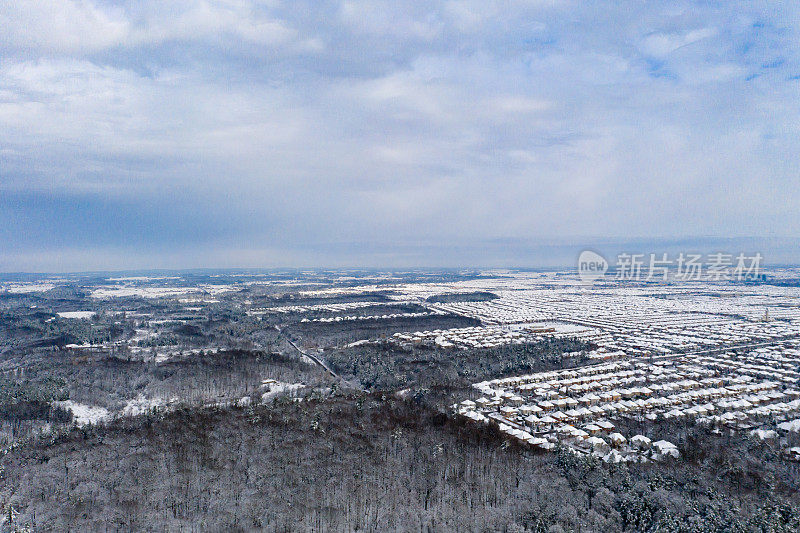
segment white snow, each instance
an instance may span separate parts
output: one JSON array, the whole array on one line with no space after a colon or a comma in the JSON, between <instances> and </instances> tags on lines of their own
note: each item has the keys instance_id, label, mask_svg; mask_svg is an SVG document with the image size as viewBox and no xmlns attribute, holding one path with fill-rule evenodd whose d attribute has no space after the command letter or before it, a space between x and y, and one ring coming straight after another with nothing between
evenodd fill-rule
<instances>
[{"instance_id":1,"label":"white snow","mask_svg":"<svg viewBox=\"0 0 800 533\"><path fill-rule=\"evenodd\" d=\"M104 287L96 289L92 293L90 297L100 299L139 296L146 298L155 298L180 295L197 292L199 289L192 287Z\"/></svg>"},{"instance_id":2,"label":"white snow","mask_svg":"<svg viewBox=\"0 0 800 533\"><path fill-rule=\"evenodd\" d=\"M363 339L365 340L361 340L350 343L346 345L345 344L345 348L361 346L370 344L372 342L368 339Z\"/></svg>"},{"instance_id":3,"label":"white snow","mask_svg":"<svg viewBox=\"0 0 800 533\"><path fill-rule=\"evenodd\" d=\"M93 311L70 311L68 312L61 312L57 313L60 317L70 319L87 319L93 317L96 313Z\"/></svg>"},{"instance_id":4,"label":"white snow","mask_svg":"<svg viewBox=\"0 0 800 533\"><path fill-rule=\"evenodd\" d=\"M166 280L170 279L172 280L181 278L177 276L160 276L156 277L142 276L130 276L128 277L119 277L107 278L108 281L122 281L120 282L129 281L143 281Z\"/></svg>"},{"instance_id":5,"label":"white snow","mask_svg":"<svg viewBox=\"0 0 800 533\"><path fill-rule=\"evenodd\" d=\"M72 412L74 418L74 422L80 426L90 424L96 424L108 420L110 416L109 411L105 408L77 403L70 400L59 401L54 404Z\"/></svg>"},{"instance_id":6,"label":"white snow","mask_svg":"<svg viewBox=\"0 0 800 533\"><path fill-rule=\"evenodd\" d=\"M778 436L777 432L770 430L757 429L750 432L751 435L755 436L761 440L777 438Z\"/></svg>"},{"instance_id":7,"label":"white snow","mask_svg":"<svg viewBox=\"0 0 800 533\"><path fill-rule=\"evenodd\" d=\"M298 390L304 387L305 385L301 383L295 383L276 382L269 384L269 391L262 394L261 398L264 401L269 400L283 393L290 393Z\"/></svg>"},{"instance_id":8,"label":"white snow","mask_svg":"<svg viewBox=\"0 0 800 533\"><path fill-rule=\"evenodd\" d=\"M7 292L14 294L25 294L35 292L44 292L53 289L56 285L48 283L16 283L7 285L4 287Z\"/></svg>"},{"instance_id":9,"label":"white snow","mask_svg":"<svg viewBox=\"0 0 800 533\"><path fill-rule=\"evenodd\" d=\"M785 431L792 432L800 432L800 419L795 420L778 424L778 428Z\"/></svg>"},{"instance_id":10,"label":"white snow","mask_svg":"<svg viewBox=\"0 0 800 533\"><path fill-rule=\"evenodd\" d=\"M137 416L146 412L153 408L161 407L167 403L163 398L145 398L142 396L136 397L138 398L128 400L121 413L126 416Z\"/></svg>"}]
</instances>

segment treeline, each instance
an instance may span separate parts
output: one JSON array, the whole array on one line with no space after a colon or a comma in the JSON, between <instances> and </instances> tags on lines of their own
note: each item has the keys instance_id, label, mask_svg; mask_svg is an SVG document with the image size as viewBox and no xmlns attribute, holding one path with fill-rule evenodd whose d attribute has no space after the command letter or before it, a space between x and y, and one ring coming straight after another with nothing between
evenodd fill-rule
<instances>
[{"instance_id":1,"label":"treeline","mask_svg":"<svg viewBox=\"0 0 800 533\"><path fill-rule=\"evenodd\" d=\"M499 298L499 296L493 293L486 291L474 291L476 292L458 293L449 293L434 295L427 298L426 301L433 303L449 303L472 302L490 301Z\"/></svg>"},{"instance_id":2,"label":"treeline","mask_svg":"<svg viewBox=\"0 0 800 533\"><path fill-rule=\"evenodd\" d=\"M333 379L318 367L295 356L247 350L193 353L164 363L129 361L103 355L93 360L58 351L29 366L17 376L0 377L0 450L38 434L47 425L56 432L72 424L72 414L53 402L69 399L85 406L106 408L111 414L119 414L131 400L144 399L164 403L174 398L184 405L201 405L223 401L234 401L250 395L256 402L265 390L259 386L264 379L293 383L303 382L310 387L328 387Z\"/></svg>"},{"instance_id":3,"label":"treeline","mask_svg":"<svg viewBox=\"0 0 800 533\"><path fill-rule=\"evenodd\" d=\"M565 452L539 455L510 443L490 427L470 427L419 404L376 393L371 395L344 395L324 400L284 401L252 408L183 410L161 417L152 415L74 431L65 436L17 448L1 459L0 502L4 516L14 518L3 526L5 531L27 527L36 531L154 530L273 531L390 531L607 532L642 531L692 532L799 531L797 464L765 460L772 452L769 445L737 436L727 441L699 427L692 428L693 442L705 451L703 458L663 465L607 465ZM743 486L725 473L732 464L751 462L763 483ZM712 451L724 445L726 458Z\"/></svg>"},{"instance_id":4,"label":"treeline","mask_svg":"<svg viewBox=\"0 0 800 533\"><path fill-rule=\"evenodd\" d=\"M175 397L186 403L200 403L221 398L235 398L256 393L261 382L266 378L292 382L303 381L311 385L327 383L328 375L317 367L294 356L251 350L226 350L228 351L192 353L163 363L131 361L103 355L99 359L76 362L76 356L58 353L24 369L28 380L56 380L63 385L64 395L75 402L107 408L112 411L118 410L129 400L138 396L169 399Z\"/></svg>"},{"instance_id":5,"label":"treeline","mask_svg":"<svg viewBox=\"0 0 800 533\"><path fill-rule=\"evenodd\" d=\"M317 322L294 323L286 327L285 331L290 334L298 341L304 343L312 343L318 346L326 347L344 344L365 339L384 339L401 332L471 327L481 325L477 319L448 314L418 317L402 317L390 319L370 319L357 321L321 323Z\"/></svg>"},{"instance_id":6,"label":"treeline","mask_svg":"<svg viewBox=\"0 0 800 533\"><path fill-rule=\"evenodd\" d=\"M303 296L294 292L289 292L274 296L264 297L254 299L254 305L269 306L299 306L322 305L361 302L382 302L391 303L392 301L388 296L392 291L371 291L361 293L345 294L329 296Z\"/></svg>"},{"instance_id":7,"label":"treeline","mask_svg":"<svg viewBox=\"0 0 800 533\"><path fill-rule=\"evenodd\" d=\"M68 393L66 383L62 380L49 378L16 380L5 376L0 376L0 449L5 449L17 439L23 437L36 427L40 427L42 423L67 424L71 422L73 416L68 411L54 406L52 402L68 399Z\"/></svg>"},{"instance_id":8,"label":"treeline","mask_svg":"<svg viewBox=\"0 0 800 533\"><path fill-rule=\"evenodd\" d=\"M330 311L318 310L283 314L282 318L285 323L299 321L305 318L310 319L337 317L368 316L378 316L390 314L405 313L414 313L429 312L428 308L422 306L417 304L396 304L388 303L384 304L378 304L337 311Z\"/></svg>"},{"instance_id":9,"label":"treeline","mask_svg":"<svg viewBox=\"0 0 800 533\"><path fill-rule=\"evenodd\" d=\"M566 353L590 350L592 345L578 340L562 338L546 337L537 342L518 344L508 344L491 348L479 348L460 350L447 350L428 345L406 349L389 342L325 351L325 358L335 371L349 379L357 380L364 388L378 390L395 390L413 386L432 386L465 387L476 381L582 365L589 361L581 356L567 356Z\"/></svg>"},{"instance_id":10,"label":"treeline","mask_svg":"<svg viewBox=\"0 0 800 533\"><path fill-rule=\"evenodd\" d=\"M0 347L18 349L24 348L28 349L52 347L62 348L67 344L96 344L116 340L122 337L126 332L126 327L110 322L100 322L96 319L92 320L79 320L62 318L53 312L39 309L32 310L26 309L13 309L0 313Z\"/></svg>"}]
</instances>

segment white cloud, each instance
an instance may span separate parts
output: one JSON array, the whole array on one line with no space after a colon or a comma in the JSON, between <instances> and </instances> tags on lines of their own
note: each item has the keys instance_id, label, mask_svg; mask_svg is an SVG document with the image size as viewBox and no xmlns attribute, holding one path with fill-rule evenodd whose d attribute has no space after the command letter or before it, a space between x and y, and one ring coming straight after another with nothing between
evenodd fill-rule
<instances>
[{"instance_id":1,"label":"white cloud","mask_svg":"<svg viewBox=\"0 0 800 533\"><path fill-rule=\"evenodd\" d=\"M104 3L55 0L0 5L4 31L0 47L0 189L32 203L18 218L30 227L24 237L0 234L0 241L10 248L45 236L53 208L71 217L89 205L120 199L120 220L133 220L166 193L173 194L176 214L209 209L205 229L185 228L180 216L157 218L148 240L179 243L187 237L228 250L242 244L286 250L335 239L348 241L510 238L556 238L563 235L798 234L800 198L792 181L800 170L794 156L800 147L798 21L796 8L756 2L737 8L685 0L603 9L564 2L510 2L501 9L488 2L286 2L210 1ZM72 231L90 242L96 229L76 222ZM59 240L74 248L73 237L64 229ZM117 247L122 229L106 238ZM109 215L106 226L122 225Z\"/></svg>"},{"instance_id":2,"label":"white cloud","mask_svg":"<svg viewBox=\"0 0 800 533\"><path fill-rule=\"evenodd\" d=\"M536 113L548 110L552 108L552 103L542 99L519 96L504 96L493 99L493 104L497 111L508 113Z\"/></svg>"},{"instance_id":3,"label":"white cloud","mask_svg":"<svg viewBox=\"0 0 800 533\"><path fill-rule=\"evenodd\" d=\"M642 42L642 48L645 53L658 57L665 57L684 47L694 44L714 36L717 34L717 30L713 28L702 28L680 33L653 33L645 37Z\"/></svg>"},{"instance_id":4,"label":"white cloud","mask_svg":"<svg viewBox=\"0 0 800 533\"><path fill-rule=\"evenodd\" d=\"M85 0L22 0L3 4L0 8L0 17L8 33L6 39L8 44L18 49L46 54L92 53L121 47L142 46L156 46L172 41L199 41L227 34L256 45L275 46L284 45L297 39L298 33L283 21L255 14L253 5L246 2L232 2L201 0L165 4L153 2L141 3L148 8L143 10L135 3L124 8ZM313 48L319 46L318 42L307 40L304 46Z\"/></svg>"},{"instance_id":5,"label":"white cloud","mask_svg":"<svg viewBox=\"0 0 800 533\"><path fill-rule=\"evenodd\" d=\"M129 24L121 10L101 9L89 1L53 0L22 0L0 4L0 14L7 43L18 48L36 49L45 52L71 53L96 50L116 45L124 41L130 30Z\"/></svg>"}]
</instances>

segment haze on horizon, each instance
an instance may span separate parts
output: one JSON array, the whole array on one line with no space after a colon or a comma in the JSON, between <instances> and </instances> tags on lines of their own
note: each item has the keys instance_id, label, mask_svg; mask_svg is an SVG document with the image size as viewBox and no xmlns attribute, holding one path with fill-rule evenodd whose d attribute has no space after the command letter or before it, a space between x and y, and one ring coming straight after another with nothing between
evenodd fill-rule
<instances>
[{"instance_id":1,"label":"haze on horizon","mask_svg":"<svg viewBox=\"0 0 800 533\"><path fill-rule=\"evenodd\" d=\"M150 1L19 1L0 6L0 271L52 271L149 268L311 266L496 266L565 264L582 245L614 250L643 243L657 253L685 247L764 252L768 261L799 261L800 223L800 4L789 2L714 3L695 1L622 2L612 5L566 1L365 2L357 1Z\"/></svg>"}]
</instances>

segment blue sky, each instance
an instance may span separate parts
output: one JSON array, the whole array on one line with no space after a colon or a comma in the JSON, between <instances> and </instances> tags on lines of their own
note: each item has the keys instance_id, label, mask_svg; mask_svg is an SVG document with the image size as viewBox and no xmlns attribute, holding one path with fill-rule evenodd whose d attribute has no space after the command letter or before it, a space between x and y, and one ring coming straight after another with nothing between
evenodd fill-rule
<instances>
[{"instance_id":1,"label":"blue sky","mask_svg":"<svg viewBox=\"0 0 800 533\"><path fill-rule=\"evenodd\" d=\"M650 248L682 242L713 248L741 246L762 248L767 260L800 262L800 6L795 2L699 2L447 1L370 2L284 1L20 1L0 5L0 270L72 270L187 267L552 265L585 245L650 243Z\"/></svg>"}]
</instances>

